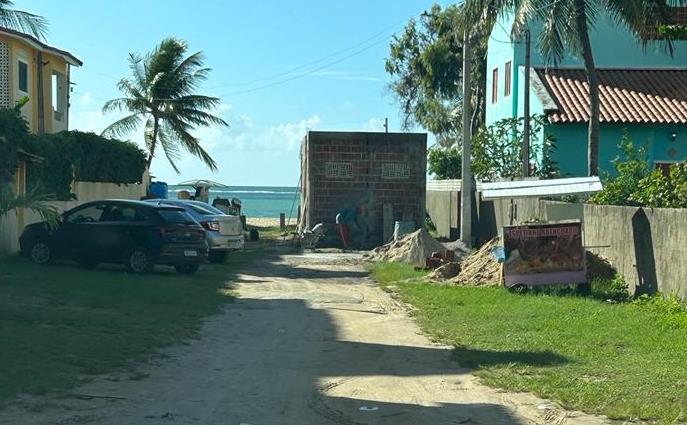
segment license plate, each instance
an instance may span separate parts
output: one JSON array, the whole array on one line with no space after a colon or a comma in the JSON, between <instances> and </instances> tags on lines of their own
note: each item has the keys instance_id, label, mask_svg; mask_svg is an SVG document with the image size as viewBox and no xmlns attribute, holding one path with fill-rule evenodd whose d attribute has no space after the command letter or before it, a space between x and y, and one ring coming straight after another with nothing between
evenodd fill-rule
<instances>
[{"instance_id":1,"label":"license plate","mask_svg":"<svg viewBox=\"0 0 687 425\"><path fill-rule=\"evenodd\" d=\"M185 250L184 253L185 256L188 257L196 257L198 256L198 252L195 250Z\"/></svg>"}]
</instances>

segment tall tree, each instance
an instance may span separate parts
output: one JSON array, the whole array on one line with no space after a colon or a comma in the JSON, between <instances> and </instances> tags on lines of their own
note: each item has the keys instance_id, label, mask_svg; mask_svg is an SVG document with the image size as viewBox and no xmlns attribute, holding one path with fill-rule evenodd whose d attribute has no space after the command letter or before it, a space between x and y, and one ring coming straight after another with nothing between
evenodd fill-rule
<instances>
[{"instance_id":1,"label":"tall tree","mask_svg":"<svg viewBox=\"0 0 687 425\"><path fill-rule=\"evenodd\" d=\"M531 22L541 22L542 31L537 42L541 53L550 62L557 65L568 52L582 57L586 71L589 88L590 117L588 131L588 175L598 175L599 139L599 101L598 78L589 34L602 12L608 13L617 24L625 26L640 40L645 43L656 33L659 26L668 21L671 4L685 2L682 0L499 0L464 0L471 19L486 19L493 22L502 13L514 13L513 35L518 38ZM672 46L668 43L669 49L672 53Z\"/></svg>"},{"instance_id":2,"label":"tall tree","mask_svg":"<svg viewBox=\"0 0 687 425\"><path fill-rule=\"evenodd\" d=\"M28 33L40 39L44 39L47 32L48 23L44 17L27 12L13 9L14 4L12 0L0 0L0 27L4 27L10 29L23 32Z\"/></svg>"},{"instance_id":3,"label":"tall tree","mask_svg":"<svg viewBox=\"0 0 687 425\"><path fill-rule=\"evenodd\" d=\"M393 79L389 87L401 106L404 128L420 125L436 135L440 144L446 148L461 142L462 123L460 118L463 104L462 85L463 32L466 26L462 5L452 5L445 8L435 4L431 9L423 13L419 21L411 19L401 34L394 36L390 46L390 52L385 64L386 70ZM483 121L487 31L481 31L482 37L478 36L473 44L471 59L474 83L472 89L473 128ZM479 34L484 25L471 23L471 27Z\"/></svg>"},{"instance_id":4,"label":"tall tree","mask_svg":"<svg viewBox=\"0 0 687 425\"><path fill-rule=\"evenodd\" d=\"M173 38L166 38L153 51L144 56L131 53L129 59L132 76L121 79L117 86L124 96L107 102L103 107L103 112L118 111L127 111L128 115L110 125L102 132L102 136L117 137L124 137L143 126L144 130L144 140L148 153L147 164L149 168L159 146L175 171L179 173L176 162L180 157L183 150L199 158L212 170L217 170L217 164L203 148L200 141L191 134L198 126L229 125L223 120L210 112L220 104L219 98L195 94L199 84L206 79L210 69L205 67L203 53L199 52L186 56L188 49L186 42Z\"/></svg>"}]
</instances>

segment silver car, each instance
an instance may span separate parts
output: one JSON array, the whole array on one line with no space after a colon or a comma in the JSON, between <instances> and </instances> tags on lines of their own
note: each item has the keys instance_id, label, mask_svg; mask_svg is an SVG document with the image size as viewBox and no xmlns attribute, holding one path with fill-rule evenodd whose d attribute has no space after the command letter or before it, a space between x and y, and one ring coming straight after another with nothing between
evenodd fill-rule
<instances>
[{"instance_id":1,"label":"silver car","mask_svg":"<svg viewBox=\"0 0 687 425\"><path fill-rule=\"evenodd\" d=\"M204 202L189 200L181 200L163 199L161 200L148 200L151 202L182 207L205 229L207 243L209 247L209 261L215 263L220 263L225 261L227 255L230 251L243 249L245 241L243 227L239 216L232 215L228 215L216 208Z\"/></svg>"}]
</instances>

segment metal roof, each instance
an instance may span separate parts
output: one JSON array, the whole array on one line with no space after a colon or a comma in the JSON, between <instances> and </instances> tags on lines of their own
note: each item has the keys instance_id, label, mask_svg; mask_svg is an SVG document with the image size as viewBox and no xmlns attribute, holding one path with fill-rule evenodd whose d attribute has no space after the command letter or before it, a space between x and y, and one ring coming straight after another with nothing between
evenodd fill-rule
<instances>
[{"instance_id":1,"label":"metal roof","mask_svg":"<svg viewBox=\"0 0 687 425\"><path fill-rule=\"evenodd\" d=\"M516 198L550 196L557 196L570 194L589 193L597 192L603 189L599 177L583 177L581 178L568 178L545 180L526 180L499 182L482 183L482 199L486 200L504 198Z\"/></svg>"}]
</instances>

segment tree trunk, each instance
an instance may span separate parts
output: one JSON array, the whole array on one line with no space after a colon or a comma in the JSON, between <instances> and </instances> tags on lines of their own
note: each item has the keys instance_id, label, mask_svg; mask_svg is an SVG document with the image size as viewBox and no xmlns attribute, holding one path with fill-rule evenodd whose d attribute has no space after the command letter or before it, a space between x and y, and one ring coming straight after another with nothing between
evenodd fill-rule
<instances>
[{"instance_id":1,"label":"tree trunk","mask_svg":"<svg viewBox=\"0 0 687 425\"><path fill-rule=\"evenodd\" d=\"M154 118L154 122L153 133L149 155L147 161L147 168L149 172L154 155L155 150L157 142L158 129L159 125L158 120L157 118Z\"/></svg>"},{"instance_id":2,"label":"tree trunk","mask_svg":"<svg viewBox=\"0 0 687 425\"><path fill-rule=\"evenodd\" d=\"M598 164L599 160L599 138L600 126L599 121L600 113L598 79L596 68L594 61L587 22L585 0L575 0L576 21L576 25L582 51L582 55L586 71L589 88L589 113L590 111L588 134L588 176L599 176Z\"/></svg>"}]
</instances>

